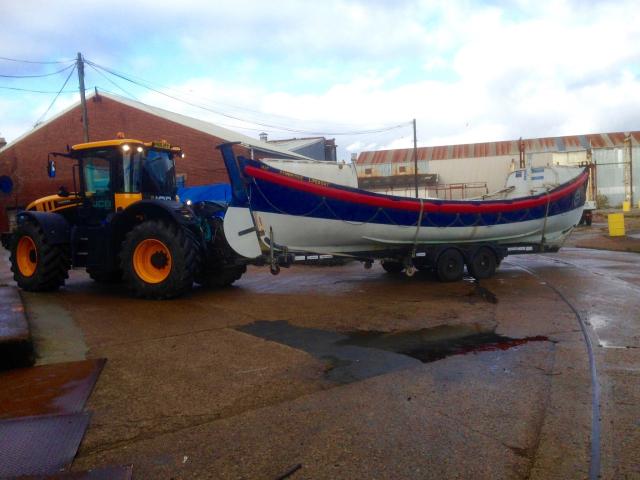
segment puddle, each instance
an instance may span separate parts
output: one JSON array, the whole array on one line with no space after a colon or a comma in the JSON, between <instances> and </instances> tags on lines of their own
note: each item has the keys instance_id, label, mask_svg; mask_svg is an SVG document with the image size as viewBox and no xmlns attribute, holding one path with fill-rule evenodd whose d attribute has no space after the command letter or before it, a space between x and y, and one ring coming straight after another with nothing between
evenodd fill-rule
<instances>
[{"instance_id":1,"label":"puddle","mask_svg":"<svg viewBox=\"0 0 640 480\"><path fill-rule=\"evenodd\" d=\"M493 329L476 324L468 325L444 325L412 331L390 332L369 331L346 334L292 325L285 321L260 321L239 327L237 330L271 341L277 342L304 351L325 362L325 376L328 380L342 384L350 383L390 372L444 359L449 356L482 352L507 350L531 342L548 341L547 337L537 336L517 339L496 334Z\"/></svg>"},{"instance_id":2,"label":"puddle","mask_svg":"<svg viewBox=\"0 0 640 480\"><path fill-rule=\"evenodd\" d=\"M531 342L548 341L546 336L537 336L521 338L512 338L497 334L491 329L482 329L477 326L451 326L445 325L416 331L394 333L378 332L361 332L350 335L348 340L341 343L391 351L417 359L424 363L433 362L454 355L468 354L476 352L503 351Z\"/></svg>"}]
</instances>

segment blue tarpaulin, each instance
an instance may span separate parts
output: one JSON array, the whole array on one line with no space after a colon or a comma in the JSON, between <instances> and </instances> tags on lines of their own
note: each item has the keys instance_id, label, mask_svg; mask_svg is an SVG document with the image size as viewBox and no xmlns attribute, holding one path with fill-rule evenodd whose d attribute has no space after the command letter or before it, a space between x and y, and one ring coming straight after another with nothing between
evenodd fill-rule
<instances>
[{"instance_id":1,"label":"blue tarpaulin","mask_svg":"<svg viewBox=\"0 0 640 480\"><path fill-rule=\"evenodd\" d=\"M229 184L223 183L208 185L178 188L178 195L181 202L185 202L189 200L194 203L202 201L213 201L227 203L231 202L231 188Z\"/></svg>"}]
</instances>

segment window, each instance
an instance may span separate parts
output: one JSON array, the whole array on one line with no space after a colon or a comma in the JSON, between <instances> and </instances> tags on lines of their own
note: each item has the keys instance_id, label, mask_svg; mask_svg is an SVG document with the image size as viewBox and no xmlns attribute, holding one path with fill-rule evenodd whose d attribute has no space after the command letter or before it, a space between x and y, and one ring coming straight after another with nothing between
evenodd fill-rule
<instances>
[{"instance_id":1,"label":"window","mask_svg":"<svg viewBox=\"0 0 640 480\"><path fill-rule=\"evenodd\" d=\"M372 173L372 168L365 168L364 172L366 176L367 175L371 175Z\"/></svg>"},{"instance_id":2,"label":"window","mask_svg":"<svg viewBox=\"0 0 640 480\"><path fill-rule=\"evenodd\" d=\"M405 173L406 171L406 166L400 166L399 168L399 172L401 173Z\"/></svg>"},{"instance_id":3,"label":"window","mask_svg":"<svg viewBox=\"0 0 640 480\"><path fill-rule=\"evenodd\" d=\"M83 162L84 172L85 188L87 193L107 192L110 188L110 163L108 159L98 156L86 156Z\"/></svg>"},{"instance_id":4,"label":"window","mask_svg":"<svg viewBox=\"0 0 640 480\"><path fill-rule=\"evenodd\" d=\"M142 181L142 191L148 194L155 195L174 196L176 192L175 177L175 168L173 159L173 155L169 152L162 150L148 149L144 161Z\"/></svg>"},{"instance_id":5,"label":"window","mask_svg":"<svg viewBox=\"0 0 640 480\"><path fill-rule=\"evenodd\" d=\"M141 160L141 154L138 152L126 152L123 156L122 166L123 172L123 182L122 191L125 193L136 193L140 192L141 174L140 170Z\"/></svg>"}]
</instances>

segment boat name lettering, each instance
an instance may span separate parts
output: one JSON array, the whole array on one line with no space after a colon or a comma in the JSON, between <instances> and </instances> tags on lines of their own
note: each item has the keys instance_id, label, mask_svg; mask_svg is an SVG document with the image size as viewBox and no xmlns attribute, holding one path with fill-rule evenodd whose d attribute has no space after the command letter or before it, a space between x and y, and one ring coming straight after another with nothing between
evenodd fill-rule
<instances>
[{"instance_id":1,"label":"boat name lettering","mask_svg":"<svg viewBox=\"0 0 640 480\"><path fill-rule=\"evenodd\" d=\"M309 178L309 182L312 183L319 185L326 186L330 185L328 183L317 179L311 178Z\"/></svg>"}]
</instances>

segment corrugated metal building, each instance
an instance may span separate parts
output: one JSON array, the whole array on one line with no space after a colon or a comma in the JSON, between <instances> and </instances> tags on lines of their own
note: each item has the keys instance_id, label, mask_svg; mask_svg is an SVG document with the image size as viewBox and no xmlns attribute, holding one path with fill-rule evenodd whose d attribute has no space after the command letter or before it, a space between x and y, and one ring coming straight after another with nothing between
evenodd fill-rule
<instances>
[{"instance_id":1,"label":"corrugated metal building","mask_svg":"<svg viewBox=\"0 0 640 480\"><path fill-rule=\"evenodd\" d=\"M526 158L535 166L587 162L589 155L596 165L598 194L606 198L611 206L619 205L629 193L631 183L633 183L633 198L636 203L640 198L640 131L622 132L528 139L522 139ZM418 172L420 176L437 175L437 184L486 184L486 190L495 191L503 188L507 176L512 169L519 167L520 151L520 140L505 141L458 145L423 147L417 148ZM355 162L359 180L363 185L375 183L378 177L393 177L395 185L374 189L381 192L414 196L414 150L410 148L390 150L361 152ZM420 183L420 194L426 196L443 196L441 189ZM469 196L479 195L486 192L459 188L452 198L460 198L465 193Z\"/></svg>"}]
</instances>

